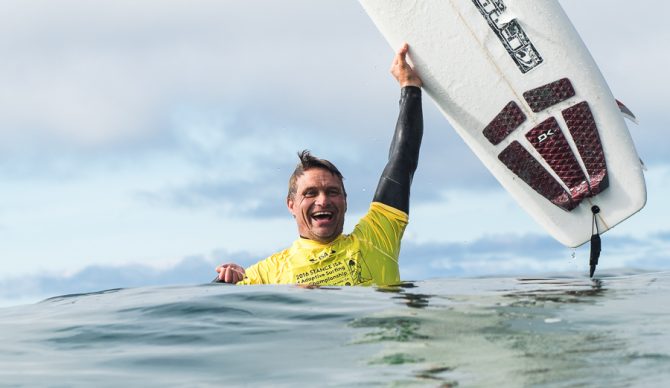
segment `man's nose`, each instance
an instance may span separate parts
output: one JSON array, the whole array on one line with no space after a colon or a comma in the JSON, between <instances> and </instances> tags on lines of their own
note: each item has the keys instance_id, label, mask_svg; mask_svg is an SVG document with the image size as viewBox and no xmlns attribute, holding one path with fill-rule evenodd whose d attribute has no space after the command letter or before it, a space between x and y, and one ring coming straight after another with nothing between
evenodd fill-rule
<instances>
[{"instance_id":1,"label":"man's nose","mask_svg":"<svg viewBox=\"0 0 670 388\"><path fill-rule=\"evenodd\" d=\"M326 192L319 192L316 198L316 204L324 206L330 203L330 199Z\"/></svg>"}]
</instances>

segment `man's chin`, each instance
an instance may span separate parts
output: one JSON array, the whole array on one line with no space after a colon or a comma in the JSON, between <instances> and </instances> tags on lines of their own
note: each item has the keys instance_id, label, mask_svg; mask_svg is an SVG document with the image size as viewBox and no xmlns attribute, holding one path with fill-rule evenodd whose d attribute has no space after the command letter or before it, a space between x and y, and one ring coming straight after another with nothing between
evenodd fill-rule
<instances>
[{"instance_id":1,"label":"man's chin","mask_svg":"<svg viewBox=\"0 0 670 388\"><path fill-rule=\"evenodd\" d=\"M324 243L328 243L334 241L341 233L342 232L336 233L338 232L326 231L328 232L325 231L321 233L314 233L315 239L320 242Z\"/></svg>"}]
</instances>

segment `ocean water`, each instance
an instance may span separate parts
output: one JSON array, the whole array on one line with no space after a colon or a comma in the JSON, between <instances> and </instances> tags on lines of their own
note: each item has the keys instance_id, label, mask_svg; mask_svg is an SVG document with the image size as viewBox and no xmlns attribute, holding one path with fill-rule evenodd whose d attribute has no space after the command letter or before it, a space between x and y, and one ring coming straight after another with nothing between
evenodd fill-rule
<instances>
[{"instance_id":1,"label":"ocean water","mask_svg":"<svg viewBox=\"0 0 670 388\"><path fill-rule=\"evenodd\" d=\"M420 281L387 288L331 287L311 289L294 286L253 286L241 287L213 284L192 286L122 289L56 297L34 304L0 308L0 387L42 386L61 387L147 386L174 387L227 386L327 386L638 387L670 386L670 272L636 273L621 271L591 280L582 276L554 276L543 278L464 278Z\"/></svg>"}]
</instances>

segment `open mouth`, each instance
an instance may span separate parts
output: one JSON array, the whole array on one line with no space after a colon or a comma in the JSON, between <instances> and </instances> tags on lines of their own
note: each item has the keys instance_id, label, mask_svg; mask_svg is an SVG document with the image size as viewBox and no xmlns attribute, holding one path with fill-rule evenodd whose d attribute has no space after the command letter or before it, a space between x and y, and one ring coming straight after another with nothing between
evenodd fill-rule
<instances>
[{"instance_id":1,"label":"open mouth","mask_svg":"<svg viewBox=\"0 0 670 388\"><path fill-rule=\"evenodd\" d=\"M334 216L334 213L329 211L320 211L312 214L312 218L317 221L323 222L332 220Z\"/></svg>"}]
</instances>

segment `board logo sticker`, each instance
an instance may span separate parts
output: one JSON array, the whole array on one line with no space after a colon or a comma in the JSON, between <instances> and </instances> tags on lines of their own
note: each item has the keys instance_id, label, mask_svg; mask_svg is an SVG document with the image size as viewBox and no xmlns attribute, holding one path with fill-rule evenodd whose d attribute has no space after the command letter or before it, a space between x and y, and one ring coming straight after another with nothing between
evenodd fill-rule
<instances>
[{"instance_id":1,"label":"board logo sticker","mask_svg":"<svg viewBox=\"0 0 670 388\"><path fill-rule=\"evenodd\" d=\"M505 11L506 7L502 0L472 0L473 2L506 49L522 73L526 73L541 64L543 60L539 53L530 40L518 22L514 19L507 21L501 17Z\"/></svg>"},{"instance_id":2,"label":"board logo sticker","mask_svg":"<svg viewBox=\"0 0 670 388\"><path fill-rule=\"evenodd\" d=\"M554 136L556 133L554 129L550 129L545 132L541 133L537 136L537 143L541 143L547 140L552 136Z\"/></svg>"}]
</instances>

